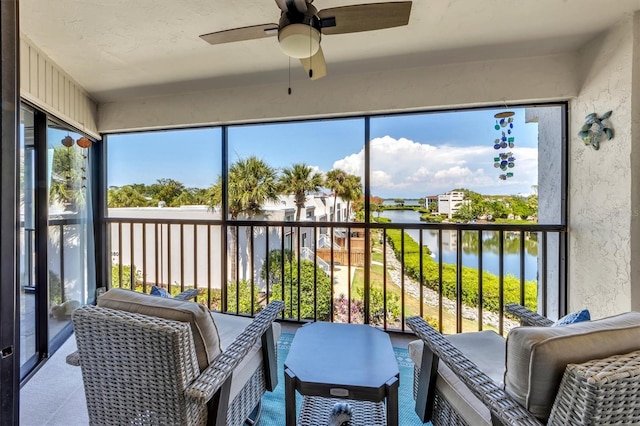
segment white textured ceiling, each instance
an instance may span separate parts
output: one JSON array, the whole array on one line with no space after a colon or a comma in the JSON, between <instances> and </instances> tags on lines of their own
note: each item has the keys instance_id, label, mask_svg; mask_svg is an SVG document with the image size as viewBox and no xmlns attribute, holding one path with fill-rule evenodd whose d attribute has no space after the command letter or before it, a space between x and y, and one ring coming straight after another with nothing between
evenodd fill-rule
<instances>
[{"instance_id":1,"label":"white textured ceiling","mask_svg":"<svg viewBox=\"0 0 640 426\"><path fill-rule=\"evenodd\" d=\"M199 39L200 34L238 27L279 21L279 9L273 0L20 0L21 31L99 101L111 101L133 97L228 86L259 84L287 80L288 58L279 50L276 37L212 46ZM414 0L409 26L362 33L324 36L322 44L328 67L328 78L334 78L340 74L455 62L552 54L574 50L582 46L594 36L640 8L639 0ZM318 9L364 3L366 0L316 0L314 4ZM298 62L292 60L292 79L304 79L305 75Z\"/></svg>"}]
</instances>

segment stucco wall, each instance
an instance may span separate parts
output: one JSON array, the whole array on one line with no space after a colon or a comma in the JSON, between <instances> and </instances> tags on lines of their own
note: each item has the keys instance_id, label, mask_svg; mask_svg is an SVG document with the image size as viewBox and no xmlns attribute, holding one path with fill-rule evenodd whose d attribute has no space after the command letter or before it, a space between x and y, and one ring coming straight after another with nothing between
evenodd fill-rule
<instances>
[{"instance_id":1,"label":"stucco wall","mask_svg":"<svg viewBox=\"0 0 640 426\"><path fill-rule=\"evenodd\" d=\"M631 141L631 186L632 190L630 195L632 208L631 221L631 281L631 309L635 311L640 311L640 60L640 13L636 13L634 17L633 28L633 57L632 78L633 84L631 88Z\"/></svg>"},{"instance_id":2,"label":"stucco wall","mask_svg":"<svg viewBox=\"0 0 640 426\"><path fill-rule=\"evenodd\" d=\"M106 132L227 123L252 122L298 118L361 114L367 112L382 112L493 104L508 102L551 100L565 100L578 94L575 77L576 56L571 54L553 56L465 63L360 74L298 82L294 86L292 95L287 95L287 81L277 84L234 88L100 104L99 109L99 131Z\"/></svg>"},{"instance_id":3,"label":"stucco wall","mask_svg":"<svg viewBox=\"0 0 640 426\"><path fill-rule=\"evenodd\" d=\"M562 168L562 146L557 142L562 141L563 121L563 115L560 106L527 108L525 112L525 119L527 123L537 123L538 127L538 220L538 224L557 224L562 222L562 183L560 179ZM541 278L543 273L542 258L538 257L538 306L540 311L545 313L549 318L556 319L560 316L559 305L560 298L558 286L552 285L547 285L546 298L546 309L542 308L544 301ZM546 240L547 254L547 270L546 283L557 283L560 276L559 254L561 249L559 235L555 233L549 233ZM541 251L542 236L538 236L539 254Z\"/></svg>"},{"instance_id":4,"label":"stucco wall","mask_svg":"<svg viewBox=\"0 0 640 426\"><path fill-rule=\"evenodd\" d=\"M593 316L597 317L630 310L631 301L630 267L632 258L631 245L631 219L637 210L631 202L632 186L631 164L632 142L632 92L633 84L632 73L634 42L634 18L629 17L582 49L579 56L580 84L578 97L571 102L569 140L570 171L569 194L569 223L570 227L569 258L569 310L589 307ZM585 146L577 134L587 114L594 112L601 114L612 109L611 122L616 132L614 140L602 142L598 151Z\"/></svg>"}]
</instances>

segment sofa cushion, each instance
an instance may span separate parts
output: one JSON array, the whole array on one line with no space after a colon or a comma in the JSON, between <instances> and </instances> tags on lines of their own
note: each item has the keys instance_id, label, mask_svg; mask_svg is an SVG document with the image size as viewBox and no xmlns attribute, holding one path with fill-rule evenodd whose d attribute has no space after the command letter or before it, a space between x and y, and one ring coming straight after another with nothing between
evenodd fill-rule
<instances>
[{"instance_id":1,"label":"sofa cushion","mask_svg":"<svg viewBox=\"0 0 640 426\"><path fill-rule=\"evenodd\" d=\"M263 362L260 340L250 351L236 368L233 373L230 394L230 401L233 401L256 370ZM211 315L218 328L220 335L220 342L223 352L241 332L252 322L252 318L212 312ZM281 327L279 323L274 322L272 325L275 342L277 342L281 333Z\"/></svg>"},{"instance_id":2,"label":"sofa cushion","mask_svg":"<svg viewBox=\"0 0 640 426\"><path fill-rule=\"evenodd\" d=\"M505 339L493 331L464 333L446 336L450 342L473 362L500 387L504 375L505 355ZM438 368L438 375L436 381L436 388L444 398L454 406L462 418L470 425L491 425L491 417L488 409L446 365L442 360ZM420 340L415 340L408 345L409 354L414 363L420 367L424 343Z\"/></svg>"},{"instance_id":3,"label":"sofa cushion","mask_svg":"<svg viewBox=\"0 0 640 426\"><path fill-rule=\"evenodd\" d=\"M98 299L98 306L108 308L189 323L191 328L199 367L202 372L221 352L220 339L216 325L213 320L208 309L204 306L198 303L170 298L158 297L123 289L114 288L101 295Z\"/></svg>"},{"instance_id":4,"label":"sofa cushion","mask_svg":"<svg viewBox=\"0 0 640 426\"><path fill-rule=\"evenodd\" d=\"M561 327L518 327L511 330L507 337L506 352L505 391L524 406L543 422L548 419L561 379L567 364L578 364L588 361L631 352L640 349L640 312L632 312L597 320L572 324Z\"/></svg>"}]
</instances>

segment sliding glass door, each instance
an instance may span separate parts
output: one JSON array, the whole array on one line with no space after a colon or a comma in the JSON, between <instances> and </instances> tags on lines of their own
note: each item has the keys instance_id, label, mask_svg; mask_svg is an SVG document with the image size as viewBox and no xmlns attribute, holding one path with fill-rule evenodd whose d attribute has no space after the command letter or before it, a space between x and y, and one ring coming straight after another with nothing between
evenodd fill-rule
<instances>
[{"instance_id":1,"label":"sliding glass door","mask_svg":"<svg viewBox=\"0 0 640 426\"><path fill-rule=\"evenodd\" d=\"M19 231L18 235L19 249L19 264L20 332L20 356L21 376L25 375L38 361L36 326L37 322L36 293L35 222L35 208L36 204L35 193L35 146L34 129L35 115L34 110L22 105L20 113L19 156Z\"/></svg>"},{"instance_id":2,"label":"sliding glass door","mask_svg":"<svg viewBox=\"0 0 640 426\"><path fill-rule=\"evenodd\" d=\"M19 216L18 251L20 319L20 375L23 380L41 359L55 352L72 333L71 314L75 309L94 300L96 284L93 215L91 204L92 175L89 163L93 142L69 127L47 118L47 114L22 104L19 143Z\"/></svg>"},{"instance_id":3,"label":"sliding glass door","mask_svg":"<svg viewBox=\"0 0 640 426\"><path fill-rule=\"evenodd\" d=\"M70 334L70 321L72 312L80 306L92 301L95 293L95 262L93 238L93 226L91 202L91 183L89 165L89 154L92 141L80 134L51 120L47 124L47 171L46 175L48 194L48 307L49 313L48 326L49 344L55 348Z\"/></svg>"}]
</instances>

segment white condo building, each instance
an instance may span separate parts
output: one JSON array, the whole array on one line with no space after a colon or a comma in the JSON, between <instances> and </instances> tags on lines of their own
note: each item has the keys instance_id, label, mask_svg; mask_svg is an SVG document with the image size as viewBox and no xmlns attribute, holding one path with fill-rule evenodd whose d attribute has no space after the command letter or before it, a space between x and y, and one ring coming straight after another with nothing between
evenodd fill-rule
<instances>
[{"instance_id":1,"label":"white condo building","mask_svg":"<svg viewBox=\"0 0 640 426\"><path fill-rule=\"evenodd\" d=\"M220 266L221 256L214 254L221 240L220 226L206 224L205 220L221 220L221 213L219 209L212 211L207 206L108 208L108 215L115 220L109 231L112 265L133 265L137 270L144 269L144 281L150 283L184 283L188 286L205 286L212 280L212 288L220 288ZM261 285L260 268L270 251L281 249L284 240L284 247L290 250L297 240L293 228L269 227L267 237L267 228L255 226L253 240L254 281ZM347 203L340 199L336 199L334 215L334 196L318 195L308 195L299 222L344 222L347 214ZM263 205L261 218L251 218L268 222L295 221L296 209L293 196L280 196L279 201ZM331 241L327 234L329 228L319 228L314 239L314 229L302 227L300 231L300 257L313 260L315 251ZM250 257L247 252L247 228L242 227L237 235L240 253L239 279L250 279L252 274ZM145 219L160 219L162 224L144 223ZM126 219L133 223L121 226L117 223L118 219ZM319 259L318 266L329 268ZM341 228L335 228L335 232L340 232Z\"/></svg>"},{"instance_id":2,"label":"white condo building","mask_svg":"<svg viewBox=\"0 0 640 426\"><path fill-rule=\"evenodd\" d=\"M464 203L464 193L461 191L451 191L444 194L438 195L438 214L442 215L446 215L450 220L459 209Z\"/></svg>"}]
</instances>

